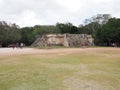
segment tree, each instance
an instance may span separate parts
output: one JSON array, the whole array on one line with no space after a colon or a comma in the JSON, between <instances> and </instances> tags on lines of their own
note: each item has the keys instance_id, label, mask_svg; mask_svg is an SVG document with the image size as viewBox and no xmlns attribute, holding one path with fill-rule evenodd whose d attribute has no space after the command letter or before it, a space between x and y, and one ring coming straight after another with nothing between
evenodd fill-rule
<instances>
[{"instance_id":1,"label":"tree","mask_svg":"<svg viewBox=\"0 0 120 90\"><path fill-rule=\"evenodd\" d=\"M72 26L70 32L72 34L78 34L78 28L76 26Z\"/></svg>"},{"instance_id":2,"label":"tree","mask_svg":"<svg viewBox=\"0 0 120 90\"><path fill-rule=\"evenodd\" d=\"M19 27L18 29L18 25L14 24L16 23L10 25L8 24L4 21L0 21L0 41L2 44L2 46L6 46L12 43L14 43L20 40L21 38L21 33Z\"/></svg>"},{"instance_id":3,"label":"tree","mask_svg":"<svg viewBox=\"0 0 120 90\"><path fill-rule=\"evenodd\" d=\"M56 23L56 27L58 27L61 31L62 34L67 33L71 33L72 31L71 30L73 26L72 23L68 23L70 22L63 24L65 23Z\"/></svg>"},{"instance_id":4,"label":"tree","mask_svg":"<svg viewBox=\"0 0 120 90\"><path fill-rule=\"evenodd\" d=\"M43 25L36 25L34 28L33 33L35 36L45 34L56 34L61 33L60 29L57 27L53 25L47 25L49 26L45 25L41 26Z\"/></svg>"},{"instance_id":5,"label":"tree","mask_svg":"<svg viewBox=\"0 0 120 90\"><path fill-rule=\"evenodd\" d=\"M32 33L34 29L33 27L23 27L25 28L21 28L21 40L20 41L24 43L26 45L31 45L35 39L35 35Z\"/></svg>"},{"instance_id":6,"label":"tree","mask_svg":"<svg viewBox=\"0 0 120 90\"><path fill-rule=\"evenodd\" d=\"M107 43L108 46L112 45L110 44L112 43L116 43L120 45L120 37L119 39L120 35L120 19L118 18L119 19L114 18L110 18L112 19L108 19L110 20L100 28L97 32L97 39L99 43Z\"/></svg>"},{"instance_id":7,"label":"tree","mask_svg":"<svg viewBox=\"0 0 120 90\"><path fill-rule=\"evenodd\" d=\"M85 25L86 23L85 28L90 32L91 32L92 35L94 39L94 40L96 44L96 34L98 29L99 31L99 27L100 28L105 24L106 24L111 17L111 15L109 14L99 14L95 16L94 16L89 19L86 19L85 21Z\"/></svg>"}]
</instances>

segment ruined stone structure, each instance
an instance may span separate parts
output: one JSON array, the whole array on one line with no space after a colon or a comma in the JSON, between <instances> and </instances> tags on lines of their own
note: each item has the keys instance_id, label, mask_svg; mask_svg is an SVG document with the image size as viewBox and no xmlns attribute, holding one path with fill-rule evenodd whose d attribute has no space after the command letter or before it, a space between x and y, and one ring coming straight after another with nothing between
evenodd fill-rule
<instances>
[{"instance_id":1,"label":"ruined stone structure","mask_svg":"<svg viewBox=\"0 0 120 90\"><path fill-rule=\"evenodd\" d=\"M62 46L71 47L75 47L84 45L89 46L93 46L94 45L92 36L91 35L83 34L46 34L48 35L43 35L38 37L36 40L31 46Z\"/></svg>"}]
</instances>

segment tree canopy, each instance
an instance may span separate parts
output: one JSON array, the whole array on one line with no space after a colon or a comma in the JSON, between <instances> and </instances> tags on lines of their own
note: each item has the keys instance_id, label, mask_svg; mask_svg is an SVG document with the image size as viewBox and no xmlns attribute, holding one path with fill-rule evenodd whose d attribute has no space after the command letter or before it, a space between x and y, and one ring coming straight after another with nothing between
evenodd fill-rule
<instances>
[{"instance_id":1,"label":"tree canopy","mask_svg":"<svg viewBox=\"0 0 120 90\"><path fill-rule=\"evenodd\" d=\"M17 42L17 41L21 40L21 36L20 27L19 29L18 25L14 24L8 24L4 21L0 21L0 42L3 46L7 46L8 44Z\"/></svg>"},{"instance_id":2,"label":"tree canopy","mask_svg":"<svg viewBox=\"0 0 120 90\"><path fill-rule=\"evenodd\" d=\"M110 18L112 19L108 19L110 20L105 24L97 31L97 35L96 35L98 42L97 40L98 45L100 43L106 43L108 45L112 45L110 44L115 43L119 45L120 45L120 19L118 18L119 19L115 18Z\"/></svg>"}]
</instances>

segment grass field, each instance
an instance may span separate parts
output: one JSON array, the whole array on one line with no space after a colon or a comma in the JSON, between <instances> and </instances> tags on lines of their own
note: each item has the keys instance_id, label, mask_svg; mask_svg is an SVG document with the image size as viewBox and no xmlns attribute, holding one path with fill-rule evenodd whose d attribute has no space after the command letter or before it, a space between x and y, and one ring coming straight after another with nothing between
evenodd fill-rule
<instances>
[{"instance_id":1,"label":"grass field","mask_svg":"<svg viewBox=\"0 0 120 90\"><path fill-rule=\"evenodd\" d=\"M120 90L120 49L118 48L93 48L89 49L85 48L87 49L81 49L77 51L70 52L68 48L65 52L61 50L63 49L58 49L59 53L51 53L25 54L19 55L5 56L1 56L0 59L0 90ZM67 53L67 50L68 50L69 53Z\"/></svg>"}]
</instances>

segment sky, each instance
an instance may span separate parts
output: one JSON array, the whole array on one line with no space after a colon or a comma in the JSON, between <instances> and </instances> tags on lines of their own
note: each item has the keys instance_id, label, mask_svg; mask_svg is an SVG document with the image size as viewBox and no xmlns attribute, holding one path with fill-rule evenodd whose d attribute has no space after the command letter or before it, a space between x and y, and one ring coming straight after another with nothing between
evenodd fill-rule
<instances>
[{"instance_id":1,"label":"sky","mask_svg":"<svg viewBox=\"0 0 120 90\"><path fill-rule=\"evenodd\" d=\"M95 15L100 14L110 14L114 17L120 18L120 8L119 3L120 5L120 0L0 0L0 21L6 21L9 23L15 23L21 27L39 25L54 25L58 22L64 23L69 22L70 22L75 25L79 25L83 23L85 19L87 19Z\"/></svg>"}]
</instances>

